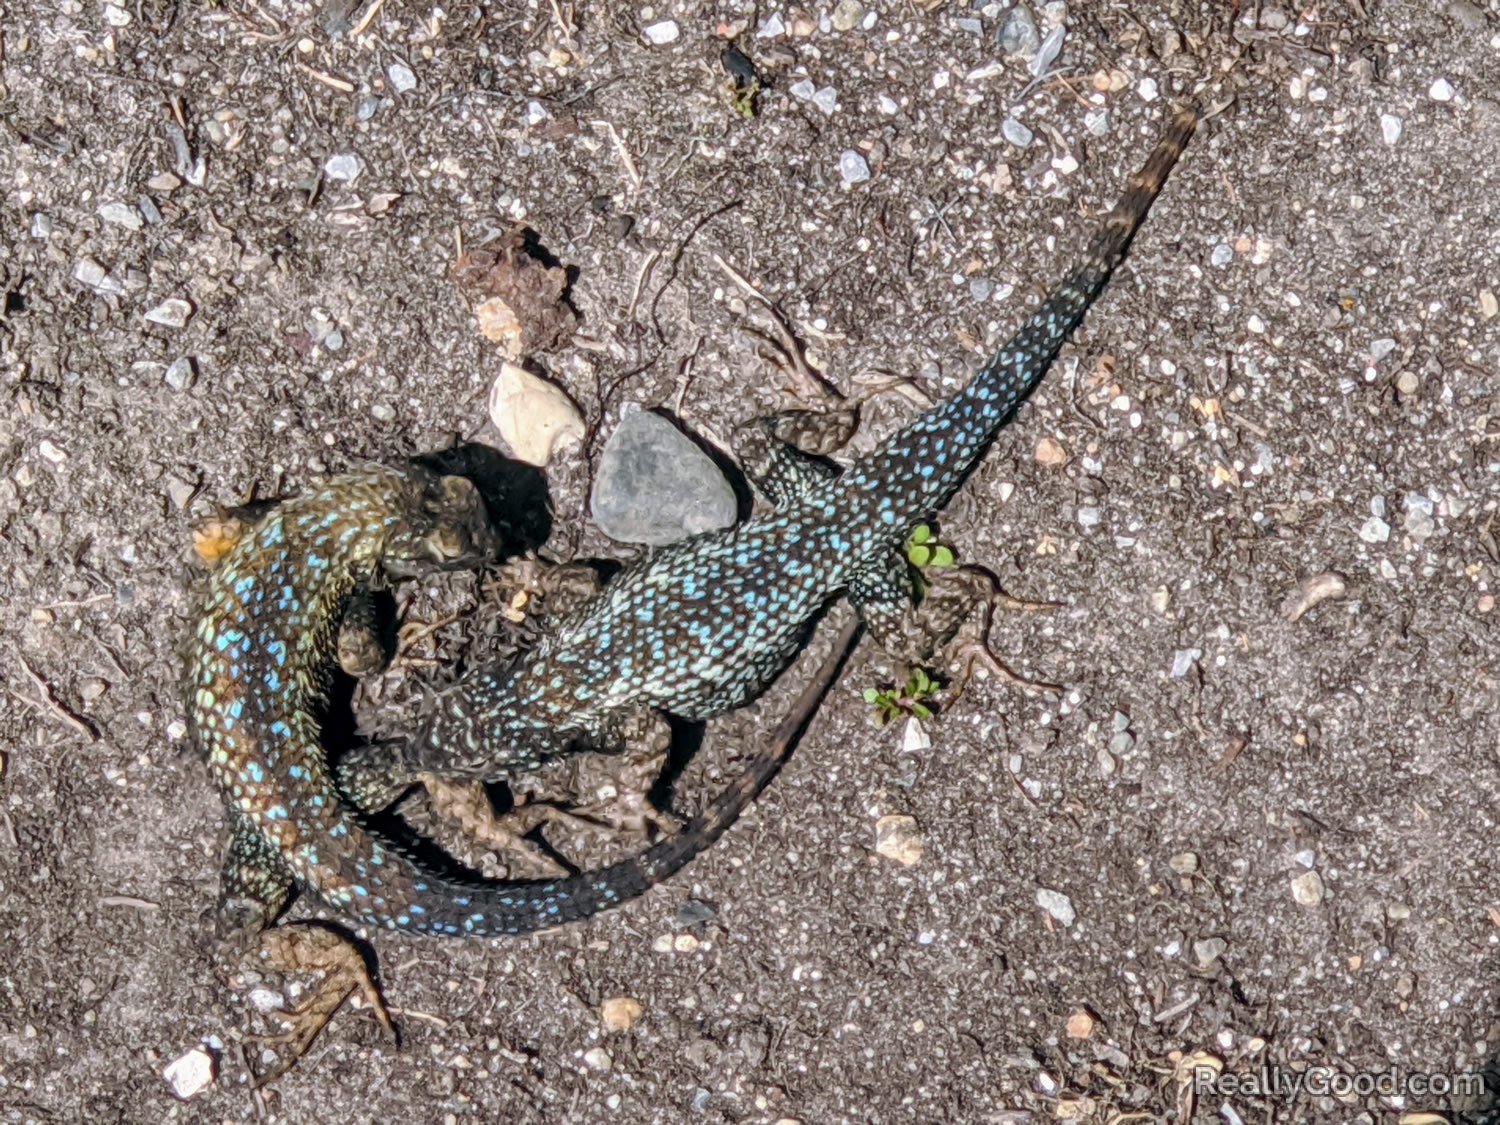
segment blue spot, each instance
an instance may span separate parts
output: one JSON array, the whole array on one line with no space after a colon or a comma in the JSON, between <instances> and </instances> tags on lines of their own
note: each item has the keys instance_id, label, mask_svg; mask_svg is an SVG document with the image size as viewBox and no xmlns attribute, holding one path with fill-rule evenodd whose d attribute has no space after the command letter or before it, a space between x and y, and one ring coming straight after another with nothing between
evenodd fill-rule
<instances>
[{"instance_id":1,"label":"blue spot","mask_svg":"<svg viewBox=\"0 0 1500 1125\"><path fill-rule=\"evenodd\" d=\"M235 593L242 596L250 590L254 588L256 584L256 578L252 575L248 575L237 580L233 586Z\"/></svg>"},{"instance_id":2,"label":"blue spot","mask_svg":"<svg viewBox=\"0 0 1500 1125\"><path fill-rule=\"evenodd\" d=\"M324 569L329 565L328 560L317 554L310 551L307 555L305 561L308 567L315 570L320 570Z\"/></svg>"},{"instance_id":3,"label":"blue spot","mask_svg":"<svg viewBox=\"0 0 1500 1125\"><path fill-rule=\"evenodd\" d=\"M244 772L247 777L253 782L259 784L264 780L264 772L261 766L258 762L252 761L246 764Z\"/></svg>"},{"instance_id":4,"label":"blue spot","mask_svg":"<svg viewBox=\"0 0 1500 1125\"><path fill-rule=\"evenodd\" d=\"M269 727L271 733L280 737L289 737L291 733L290 729L282 720L276 720Z\"/></svg>"},{"instance_id":5,"label":"blue spot","mask_svg":"<svg viewBox=\"0 0 1500 1125\"><path fill-rule=\"evenodd\" d=\"M284 542L284 532L282 522L278 519L263 531L261 537L261 543L263 547L270 548L280 545Z\"/></svg>"},{"instance_id":6,"label":"blue spot","mask_svg":"<svg viewBox=\"0 0 1500 1125\"><path fill-rule=\"evenodd\" d=\"M278 666L284 666L286 657L286 647L284 642L278 640L270 642L266 646L266 651L275 661Z\"/></svg>"}]
</instances>

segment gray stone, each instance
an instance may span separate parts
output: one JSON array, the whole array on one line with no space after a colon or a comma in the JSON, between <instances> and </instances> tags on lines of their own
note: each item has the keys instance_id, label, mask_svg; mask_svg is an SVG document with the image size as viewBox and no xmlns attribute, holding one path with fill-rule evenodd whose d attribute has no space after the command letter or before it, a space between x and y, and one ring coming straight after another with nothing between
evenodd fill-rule
<instances>
[{"instance_id":1,"label":"gray stone","mask_svg":"<svg viewBox=\"0 0 1500 1125\"><path fill-rule=\"evenodd\" d=\"M1040 48L1041 40L1034 16L1025 4L1017 4L1007 15L999 30L999 44L1002 50L1013 57L1034 58Z\"/></svg>"},{"instance_id":2,"label":"gray stone","mask_svg":"<svg viewBox=\"0 0 1500 1125\"><path fill-rule=\"evenodd\" d=\"M733 525L738 507L734 491L712 460L678 428L660 415L643 411L624 418L604 447L591 497L592 515L602 530L615 540L661 546L700 532L725 528Z\"/></svg>"}]
</instances>

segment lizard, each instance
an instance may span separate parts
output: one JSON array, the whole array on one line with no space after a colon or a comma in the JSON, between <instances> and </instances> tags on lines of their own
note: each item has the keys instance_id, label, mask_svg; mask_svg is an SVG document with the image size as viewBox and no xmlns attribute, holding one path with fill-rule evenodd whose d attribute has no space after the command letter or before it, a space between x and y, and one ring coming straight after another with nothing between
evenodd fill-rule
<instances>
[{"instance_id":1,"label":"lizard","mask_svg":"<svg viewBox=\"0 0 1500 1125\"><path fill-rule=\"evenodd\" d=\"M836 671L833 660L824 665L773 739L730 784L677 832L620 863L595 871L548 881L483 880L432 870L374 831L336 788L321 736L335 667L366 646L351 644L346 616L374 586L388 579L478 564L495 552L498 540L477 490L469 479L410 463L334 478L306 495L290 498L199 544L202 556L216 561L187 659L190 731L229 807L232 829L215 919L221 948L238 952L257 936L271 967L327 973L324 987L288 1018L292 1060L302 1053L351 991L360 990L388 1031L390 1021L357 947L328 927L272 926L300 886L339 914L372 927L436 935L520 934L581 919L635 897L681 868L720 836L772 778ZM847 650L853 633L847 629L840 644Z\"/></svg>"},{"instance_id":2,"label":"lizard","mask_svg":"<svg viewBox=\"0 0 1500 1125\"><path fill-rule=\"evenodd\" d=\"M915 617L911 571L902 549L913 527L931 518L954 495L1021 402L1030 395L1115 270L1195 129L1197 108L1178 113L1089 242L1081 260L966 385L842 471L784 439L810 415L795 411L760 419L742 429L737 451L746 473L775 506L775 512L725 530L704 533L651 552L620 572L577 612L519 658L475 670L437 698L409 738L361 748L340 767L344 788L374 807L390 802L419 774L461 778L498 778L531 768L546 758L582 748L607 748L633 716L663 712L688 720L708 720L756 698L793 658L813 620L836 598L845 594L881 645L898 653L911 646Z\"/></svg>"}]
</instances>

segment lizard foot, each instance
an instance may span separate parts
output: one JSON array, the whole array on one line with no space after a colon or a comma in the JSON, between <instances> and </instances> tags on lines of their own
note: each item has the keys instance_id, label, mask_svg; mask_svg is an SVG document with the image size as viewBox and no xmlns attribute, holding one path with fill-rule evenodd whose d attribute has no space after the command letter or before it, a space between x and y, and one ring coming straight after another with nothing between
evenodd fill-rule
<instances>
[{"instance_id":1,"label":"lizard foot","mask_svg":"<svg viewBox=\"0 0 1500 1125\"><path fill-rule=\"evenodd\" d=\"M928 637L932 639L932 651L942 650L944 663L958 666L958 674L949 686L954 698L959 697L972 678L977 666L1012 686L1059 696L1064 692L1061 686L1024 677L1010 669L991 648L987 639L996 606L1031 612L1058 607L1054 603L1025 601L1011 597L1002 590L993 575L979 567L965 566L949 571L930 589L919 610ZM977 603L980 612L971 612Z\"/></svg>"},{"instance_id":2,"label":"lizard foot","mask_svg":"<svg viewBox=\"0 0 1500 1125\"><path fill-rule=\"evenodd\" d=\"M351 939L333 929L314 923L296 923L265 930L260 939L260 958L267 968L282 973L319 973L322 978L313 994L294 1010L280 1014L287 1026L281 1033L246 1036L250 1042L285 1048L270 1066L252 1072L252 1086L258 1088L285 1073L306 1052L336 1011L356 992L375 1015L391 1042L397 1041L396 1032L380 992L371 975L363 955Z\"/></svg>"},{"instance_id":3,"label":"lizard foot","mask_svg":"<svg viewBox=\"0 0 1500 1125\"><path fill-rule=\"evenodd\" d=\"M485 786L480 782L450 781L425 773L420 778L434 813L448 821L481 849L495 853L505 864L510 878L564 878L571 872L544 849L525 837L539 825L567 815L560 809L551 809L543 805L524 805L504 814L496 814Z\"/></svg>"}]
</instances>

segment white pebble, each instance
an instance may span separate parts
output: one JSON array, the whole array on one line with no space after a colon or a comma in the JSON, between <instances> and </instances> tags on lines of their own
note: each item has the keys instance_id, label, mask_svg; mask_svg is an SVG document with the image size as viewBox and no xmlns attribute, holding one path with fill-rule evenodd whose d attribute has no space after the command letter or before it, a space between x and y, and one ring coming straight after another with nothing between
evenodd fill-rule
<instances>
[{"instance_id":1,"label":"white pebble","mask_svg":"<svg viewBox=\"0 0 1500 1125\"><path fill-rule=\"evenodd\" d=\"M364 163L358 155L353 153L338 153L329 157L324 166L324 173L327 179L352 183L363 171Z\"/></svg>"},{"instance_id":2,"label":"white pebble","mask_svg":"<svg viewBox=\"0 0 1500 1125\"><path fill-rule=\"evenodd\" d=\"M1221 268L1226 266L1233 260L1233 251L1231 246L1224 242L1219 242L1214 246L1210 256L1211 265Z\"/></svg>"},{"instance_id":3,"label":"white pebble","mask_svg":"<svg viewBox=\"0 0 1500 1125\"><path fill-rule=\"evenodd\" d=\"M405 63L398 60L391 63L386 72L387 79L393 91L399 95L414 90L417 84L413 71Z\"/></svg>"},{"instance_id":4,"label":"white pebble","mask_svg":"<svg viewBox=\"0 0 1500 1125\"><path fill-rule=\"evenodd\" d=\"M553 453L562 446L579 444L585 436L585 426L577 408L563 391L520 367L508 362L503 364L491 390L489 405L490 417L506 444L517 458L531 465L545 465Z\"/></svg>"},{"instance_id":5,"label":"white pebble","mask_svg":"<svg viewBox=\"0 0 1500 1125\"><path fill-rule=\"evenodd\" d=\"M1155 101L1159 96L1159 87L1157 82L1150 78L1142 78L1137 87L1138 96L1144 101L1148 103Z\"/></svg>"},{"instance_id":6,"label":"white pebble","mask_svg":"<svg viewBox=\"0 0 1500 1125\"><path fill-rule=\"evenodd\" d=\"M872 176L867 162L863 156L855 150L850 149L842 152L839 158L839 173L842 179L846 184L853 185L868 181Z\"/></svg>"},{"instance_id":7,"label":"white pebble","mask_svg":"<svg viewBox=\"0 0 1500 1125\"><path fill-rule=\"evenodd\" d=\"M1069 897L1060 892L1039 887L1036 893L1036 903L1064 927L1072 926L1076 918L1076 911Z\"/></svg>"},{"instance_id":8,"label":"white pebble","mask_svg":"<svg viewBox=\"0 0 1500 1125\"><path fill-rule=\"evenodd\" d=\"M908 718L903 731L902 744L902 753L918 753L931 748L931 740L920 721L917 717L913 716Z\"/></svg>"},{"instance_id":9,"label":"white pebble","mask_svg":"<svg viewBox=\"0 0 1500 1125\"><path fill-rule=\"evenodd\" d=\"M1309 870L1291 880L1291 888L1294 899L1300 904L1306 906L1316 906L1320 904L1324 896L1324 885L1320 875L1315 871Z\"/></svg>"},{"instance_id":10,"label":"white pebble","mask_svg":"<svg viewBox=\"0 0 1500 1125\"><path fill-rule=\"evenodd\" d=\"M664 20L644 28L644 34L648 41L657 46L663 46L677 41L680 36L680 30L678 24L672 20Z\"/></svg>"},{"instance_id":11,"label":"white pebble","mask_svg":"<svg viewBox=\"0 0 1500 1125\"><path fill-rule=\"evenodd\" d=\"M1430 97L1435 101L1444 102L1451 101L1456 93L1453 87L1445 78L1439 78L1432 83L1429 92Z\"/></svg>"},{"instance_id":12,"label":"white pebble","mask_svg":"<svg viewBox=\"0 0 1500 1125\"><path fill-rule=\"evenodd\" d=\"M163 1078L178 1098L188 1100L200 1094L214 1082L216 1075L216 1065L214 1057L208 1050L200 1047L191 1050L168 1065L163 1073Z\"/></svg>"},{"instance_id":13,"label":"white pebble","mask_svg":"<svg viewBox=\"0 0 1500 1125\"><path fill-rule=\"evenodd\" d=\"M1382 137L1386 145L1393 146L1398 142L1404 129L1404 123L1402 119L1392 114L1381 114L1380 122Z\"/></svg>"},{"instance_id":14,"label":"white pebble","mask_svg":"<svg viewBox=\"0 0 1500 1125\"><path fill-rule=\"evenodd\" d=\"M139 211L133 206L119 202L113 202L102 205L98 210L99 215L107 222L124 227L133 231L140 230L143 225L143 219Z\"/></svg>"},{"instance_id":15,"label":"white pebble","mask_svg":"<svg viewBox=\"0 0 1500 1125\"><path fill-rule=\"evenodd\" d=\"M180 298L169 298L145 313L144 317L147 321L167 327L176 328L184 327L193 314L193 306L187 301Z\"/></svg>"},{"instance_id":16,"label":"white pebble","mask_svg":"<svg viewBox=\"0 0 1500 1125\"><path fill-rule=\"evenodd\" d=\"M786 33L786 26L784 21L779 13L774 12L760 25L755 34L757 38L776 38Z\"/></svg>"},{"instance_id":17,"label":"white pebble","mask_svg":"<svg viewBox=\"0 0 1500 1125\"><path fill-rule=\"evenodd\" d=\"M1375 544L1387 542L1390 538L1391 530L1389 524L1378 516L1372 516L1363 524L1358 533L1359 537L1367 543Z\"/></svg>"}]
</instances>

